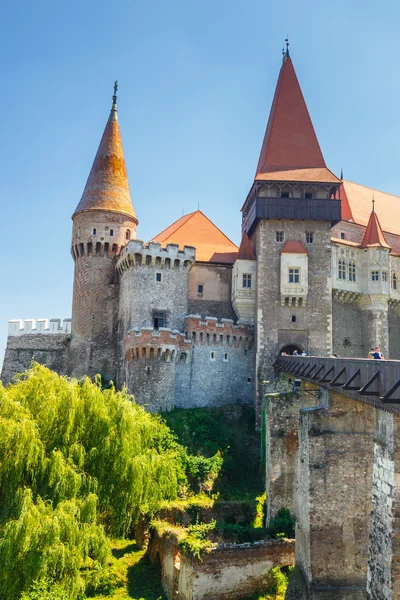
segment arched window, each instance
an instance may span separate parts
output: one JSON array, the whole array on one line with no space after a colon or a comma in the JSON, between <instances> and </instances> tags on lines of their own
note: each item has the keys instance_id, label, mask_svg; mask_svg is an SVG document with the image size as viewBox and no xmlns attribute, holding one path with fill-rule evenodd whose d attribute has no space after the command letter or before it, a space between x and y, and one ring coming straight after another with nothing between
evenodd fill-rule
<instances>
[{"instance_id":1,"label":"arched window","mask_svg":"<svg viewBox=\"0 0 400 600\"><path fill-rule=\"evenodd\" d=\"M130 240L131 234L130 229L127 229L126 232L126 240Z\"/></svg>"},{"instance_id":2,"label":"arched window","mask_svg":"<svg viewBox=\"0 0 400 600\"><path fill-rule=\"evenodd\" d=\"M346 278L346 264L344 259L339 259L338 264L338 279L341 280L345 280Z\"/></svg>"},{"instance_id":3,"label":"arched window","mask_svg":"<svg viewBox=\"0 0 400 600\"><path fill-rule=\"evenodd\" d=\"M115 235L114 234L114 230L112 229L110 229L109 234L111 236Z\"/></svg>"},{"instance_id":4,"label":"arched window","mask_svg":"<svg viewBox=\"0 0 400 600\"><path fill-rule=\"evenodd\" d=\"M395 272L393 270L392 272L392 276L391 280L392 288L393 290L397 290L397 276Z\"/></svg>"},{"instance_id":5,"label":"arched window","mask_svg":"<svg viewBox=\"0 0 400 600\"><path fill-rule=\"evenodd\" d=\"M349 265L349 273L348 277L349 281L354 282L356 281L356 267L355 262L350 262Z\"/></svg>"}]
</instances>

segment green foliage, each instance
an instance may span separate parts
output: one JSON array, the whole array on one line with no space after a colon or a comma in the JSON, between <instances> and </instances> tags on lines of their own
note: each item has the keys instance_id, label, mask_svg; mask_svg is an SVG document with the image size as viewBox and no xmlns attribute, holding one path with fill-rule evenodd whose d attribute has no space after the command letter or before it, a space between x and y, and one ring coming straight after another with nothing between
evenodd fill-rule
<instances>
[{"instance_id":1,"label":"green foliage","mask_svg":"<svg viewBox=\"0 0 400 600\"><path fill-rule=\"evenodd\" d=\"M288 585L289 575L292 568L284 568L274 567L269 573L265 589L263 591L254 593L251 600L284 600Z\"/></svg>"},{"instance_id":2,"label":"green foliage","mask_svg":"<svg viewBox=\"0 0 400 600\"><path fill-rule=\"evenodd\" d=\"M218 455L204 459L200 455L191 459L161 418L150 414L135 404L126 391L116 392L114 388L102 389L100 378L94 383L87 379L79 381L61 377L39 364L34 365L14 383L6 388L0 386L0 600L17 600L24 592L33 598L40 593L55 596L60 591L53 584L57 581L70 600L74 600L82 595L85 585L82 568L100 573L106 559L108 545L106 534L127 536L140 514L153 514L163 502L177 499L181 490L187 489L187 475L200 484L217 476L223 459Z\"/></svg>"},{"instance_id":3,"label":"green foliage","mask_svg":"<svg viewBox=\"0 0 400 600\"><path fill-rule=\"evenodd\" d=\"M267 533L268 537L273 538L285 537L292 539L295 537L295 517L293 516L288 508L280 508L277 513L277 514L270 522L267 528Z\"/></svg>"},{"instance_id":4,"label":"green foliage","mask_svg":"<svg viewBox=\"0 0 400 600\"><path fill-rule=\"evenodd\" d=\"M256 497L255 502L255 517L253 521L253 528L260 528L264 527L265 522L266 496L266 491L264 493Z\"/></svg>"},{"instance_id":5,"label":"green foliage","mask_svg":"<svg viewBox=\"0 0 400 600\"><path fill-rule=\"evenodd\" d=\"M176 409L163 415L166 422L176 435L180 443L187 448L190 455L202 455L206 457L220 456L223 460L223 465L213 488L213 493L218 493L220 499L231 500L251 500L263 492L263 477L260 459L260 433L255 431L255 422L254 411L246 405L231 404L218 408Z\"/></svg>"},{"instance_id":6,"label":"green foliage","mask_svg":"<svg viewBox=\"0 0 400 600\"><path fill-rule=\"evenodd\" d=\"M227 523L223 521L217 523L215 532L225 540L234 543L251 543L265 539L267 536L266 528L255 528L250 525L245 525L233 523Z\"/></svg>"},{"instance_id":7,"label":"green foliage","mask_svg":"<svg viewBox=\"0 0 400 600\"><path fill-rule=\"evenodd\" d=\"M214 456L207 458L200 455L196 456L190 455L186 455L186 462L185 460L186 471L189 477L189 480L192 485L197 487L199 492L211 492L215 481L217 478L223 464L223 459L219 450Z\"/></svg>"},{"instance_id":8,"label":"green foliage","mask_svg":"<svg viewBox=\"0 0 400 600\"><path fill-rule=\"evenodd\" d=\"M35 581L30 588L29 592L24 592L21 597L21 600L69 600L70 596L59 584L53 584L48 578L44 578L39 581Z\"/></svg>"}]
</instances>

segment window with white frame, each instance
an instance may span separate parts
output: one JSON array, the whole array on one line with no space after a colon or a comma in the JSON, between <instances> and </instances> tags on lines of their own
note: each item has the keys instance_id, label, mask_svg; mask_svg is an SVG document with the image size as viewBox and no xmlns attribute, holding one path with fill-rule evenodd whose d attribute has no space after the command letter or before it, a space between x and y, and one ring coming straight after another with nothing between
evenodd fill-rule
<instances>
[{"instance_id":1,"label":"window with white frame","mask_svg":"<svg viewBox=\"0 0 400 600\"><path fill-rule=\"evenodd\" d=\"M276 231L276 242L283 242L284 240L284 232L282 231Z\"/></svg>"},{"instance_id":2,"label":"window with white frame","mask_svg":"<svg viewBox=\"0 0 400 600\"><path fill-rule=\"evenodd\" d=\"M382 281L387 282L388 280L388 276L387 271L383 270L381 274Z\"/></svg>"},{"instance_id":3,"label":"window with white frame","mask_svg":"<svg viewBox=\"0 0 400 600\"><path fill-rule=\"evenodd\" d=\"M345 280L346 278L346 264L344 259L339 259L338 264L338 279L341 280Z\"/></svg>"},{"instance_id":4,"label":"window with white frame","mask_svg":"<svg viewBox=\"0 0 400 600\"><path fill-rule=\"evenodd\" d=\"M371 280L374 281L379 281L379 271L375 270L374 269L371 273Z\"/></svg>"},{"instance_id":5,"label":"window with white frame","mask_svg":"<svg viewBox=\"0 0 400 600\"><path fill-rule=\"evenodd\" d=\"M243 274L242 281L242 287L245 288L251 288L251 274Z\"/></svg>"},{"instance_id":6,"label":"window with white frame","mask_svg":"<svg viewBox=\"0 0 400 600\"><path fill-rule=\"evenodd\" d=\"M355 262L351 261L349 264L349 273L348 278L350 282L355 282L356 280L356 267Z\"/></svg>"},{"instance_id":7,"label":"window with white frame","mask_svg":"<svg viewBox=\"0 0 400 600\"><path fill-rule=\"evenodd\" d=\"M215 361L215 353L216 352L212 351L210 353L210 359L211 361Z\"/></svg>"},{"instance_id":8,"label":"window with white frame","mask_svg":"<svg viewBox=\"0 0 400 600\"><path fill-rule=\"evenodd\" d=\"M313 243L314 241L314 233L312 232L306 232L306 243Z\"/></svg>"},{"instance_id":9,"label":"window with white frame","mask_svg":"<svg viewBox=\"0 0 400 600\"><path fill-rule=\"evenodd\" d=\"M393 270L391 280L392 289L395 290L397 289L397 276L395 272Z\"/></svg>"},{"instance_id":10,"label":"window with white frame","mask_svg":"<svg viewBox=\"0 0 400 600\"><path fill-rule=\"evenodd\" d=\"M294 268L289 268L288 281L290 283L300 283L300 269L298 268L296 268L292 267Z\"/></svg>"},{"instance_id":11,"label":"window with white frame","mask_svg":"<svg viewBox=\"0 0 400 600\"><path fill-rule=\"evenodd\" d=\"M226 352L225 351L223 361L226 362L230 361L229 360L229 354L230 353Z\"/></svg>"}]
</instances>

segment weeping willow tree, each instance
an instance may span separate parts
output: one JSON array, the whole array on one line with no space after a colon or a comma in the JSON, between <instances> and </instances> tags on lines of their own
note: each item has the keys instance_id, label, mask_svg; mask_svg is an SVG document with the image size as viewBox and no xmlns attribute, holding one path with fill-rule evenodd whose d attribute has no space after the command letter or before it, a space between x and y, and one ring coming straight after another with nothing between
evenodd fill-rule
<instances>
[{"instance_id":1,"label":"weeping willow tree","mask_svg":"<svg viewBox=\"0 0 400 600\"><path fill-rule=\"evenodd\" d=\"M16 600L35 581L56 581L72 600L79 597L85 587L80 573L84 565L101 566L106 559L108 548L107 535L126 536L140 514L155 511L162 501L175 499L187 483L186 470L188 459L185 449L177 443L172 433L160 418L145 412L125 391L102 390L99 382L69 380L36 363L33 367L7 388L0 386L0 600Z\"/></svg>"}]
</instances>

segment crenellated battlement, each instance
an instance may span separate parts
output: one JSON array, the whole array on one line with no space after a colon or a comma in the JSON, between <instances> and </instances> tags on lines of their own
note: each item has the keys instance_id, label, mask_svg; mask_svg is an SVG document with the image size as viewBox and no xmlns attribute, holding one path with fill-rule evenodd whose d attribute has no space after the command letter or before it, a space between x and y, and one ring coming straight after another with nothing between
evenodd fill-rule
<instances>
[{"instance_id":1,"label":"crenellated battlement","mask_svg":"<svg viewBox=\"0 0 400 600\"><path fill-rule=\"evenodd\" d=\"M124 246L121 246L116 243L113 243L97 241L98 242L90 242L84 243L82 242L71 245L71 253L74 260L75 261L82 258L86 259L92 257L108 257L112 258L118 255Z\"/></svg>"},{"instance_id":2,"label":"crenellated battlement","mask_svg":"<svg viewBox=\"0 0 400 600\"><path fill-rule=\"evenodd\" d=\"M141 240L136 239L130 241L122 250L116 266L120 273L132 267L140 267L147 266L170 270L189 269L195 260L196 254L195 248L190 246L185 246L182 251L177 244L168 244L164 248L160 243L154 242L150 242L146 244Z\"/></svg>"},{"instance_id":3,"label":"crenellated battlement","mask_svg":"<svg viewBox=\"0 0 400 600\"><path fill-rule=\"evenodd\" d=\"M127 361L144 359L147 360L152 359L170 362L178 360L188 361L191 341L185 338L185 335L177 330L172 330L169 328L161 328L157 330L150 328L142 328L138 330L133 330L128 333L125 339L125 356Z\"/></svg>"},{"instance_id":4,"label":"crenellated battlement","mask_svg":"<svg viewBox=\"0 0 400 600\"><path fill-rule=\"evenodd\" d=\"M15 336L43 334L71 334L71 319L67 318L62 320L58 318L54 318L52 319L28 319L24 320L20 319L8 320L8 336Z\"/></svg>"},{"instance_id":5,"label":"crenellated battlement","mask_svg":"<svg viewBox=\"0 0 400 600\"><path fill-rule=\"evenodd\" d=\"M247 350L252 348L254 339L254 330L249 324L241 324L235 325L232 319L221 319L220 321L215 317L206 316L203 320L200 315L188 315L185 319L185 327L186 337L191 340L194 344L220 347L241 348Z\"/></svg>"}]
</instances>

